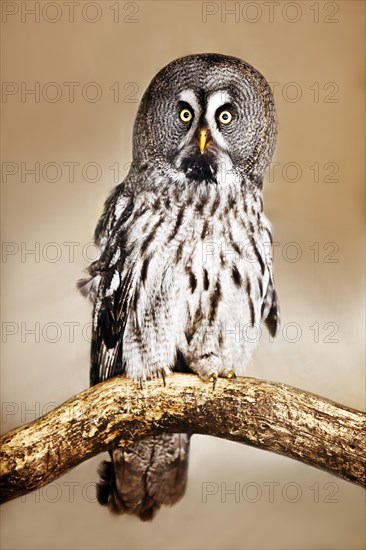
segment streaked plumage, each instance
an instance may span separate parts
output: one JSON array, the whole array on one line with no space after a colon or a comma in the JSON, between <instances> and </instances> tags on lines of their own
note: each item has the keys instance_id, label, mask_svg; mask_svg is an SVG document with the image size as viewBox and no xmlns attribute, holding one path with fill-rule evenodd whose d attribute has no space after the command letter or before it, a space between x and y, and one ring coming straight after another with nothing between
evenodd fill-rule
<instances>
[{"instance_id":1,"label":"streaked plumage","mask_svg":"<svg viewBox=\"0 0 366 550\"><path fill-rule=\"evenodd\" d=\"M264 78L252 67L239 59L215 54L201 54L178 59L160 71L151 83L142 100L134 126L133 161L128 177L111 193L96 229L95 239L101 251L99 259L88 268L90 277L79 284L94 302L91 360L91 385L121 373L138 381L168 375L173 370L193 371L204 380L215 380L217 376L243 375L253 350L255 338L248 336L248 331L265 321L272 335L276 333L279 317L273 278L270 225L263 213L262 194L262 177L273 153L276 131L275 113L271 91ZM161 504L172 504L183 495L186 483L189 446L189 435L165 434L136 442L132 448L111 450L112 463L104 463L99 491L100 501L116 511L137 514L143 519L150 519Z\"/></svg>"}]
</instances>

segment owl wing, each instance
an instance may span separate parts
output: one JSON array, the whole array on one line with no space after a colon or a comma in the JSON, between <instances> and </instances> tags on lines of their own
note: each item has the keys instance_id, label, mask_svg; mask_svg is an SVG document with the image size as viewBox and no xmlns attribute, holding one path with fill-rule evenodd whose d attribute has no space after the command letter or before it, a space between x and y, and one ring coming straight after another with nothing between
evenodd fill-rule
<instances>
[{"instance_id":1,"label":"owl wing","mask_svg":"<svg viewBox=\"0 0 366 550\"><path fill-rule=\"evenodd\" d=\"M94 304L92 337L91 348L91 361L90 380L91 386L106 379L123 373L122 350L122 343L124 331L128 314L128 298L131 281L131 277L129 273L122 281L119 274L123 268L116 265L102 275L98 289L98 293Z\"/></svg>"},{"instance_id":2,"label":"owl wing","mask_svg":"<svg viewBox=\"0 0 366 550\"><path fill-rule=\"evenodd\" d=\"M269 280L266 292L263 299L261 312L262 314L262 320L266 325L272 337L275 337L280 323L280 308L273 275L272 262L272 252L273 244L271 232L271 227L269 222L265 216L263 216L262 236L262 241L264 244L264 253L265 261L269 274Z\"/></svg>"},{"instance_id":3,"label":"owl wing","mask_svg":"<svg viewBox=\"0 0 366 550\"><path fill-rule=\"evenodd\" d=\"M125 271L126 249L126 226L133 209L133 197L124 193L123 184L121 184L106 202L104 211L98 223L95 233L95 241L100 249L100 258L92 263L88 269L89 277L79 282L78 286L84 294L88 294L94 304L92 327L91 356L90 383L94 385L106 379L123 373L122 348L122 341L128 313L128 299L131 282L131 273Z\"/></svg>"},{"instance_id":4,"label":"owl wing","mask_svg":"<svg viewBox=\"0 0 366 550\"><path fill-rule=\"evenodd\" d=\"M271 278L268 286L267 291L262 304L262 319L265 323L272 337L275 337L280 323L280 311L277 293L274 287L274 283L273 278Z\"/></svg>"}]
</instances>

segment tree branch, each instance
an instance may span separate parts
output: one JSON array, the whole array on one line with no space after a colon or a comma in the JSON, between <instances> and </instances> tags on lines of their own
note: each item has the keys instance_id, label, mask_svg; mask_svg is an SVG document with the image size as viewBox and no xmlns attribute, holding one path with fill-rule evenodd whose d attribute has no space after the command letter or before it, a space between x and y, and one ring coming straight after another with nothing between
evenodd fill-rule
<instances>
[{"instance_id":1,"label":"tree branch","mask_svg":"<svg viewBox=\"0 0 366 550\"><path fill-rule=\"evenodd\" d=\"M199 433L232 440L275 452L325 470L349 481L365 486L366 442L365 434L366 415L362 412L345 407L313 394L282 384L268 382L252 378L239 378L235 382L219 378L214 392L211 384L204 384L197 376L174 373L167 380L167 388L159 380L149 381L142 389L130 380L122 377L113 378L86 390L39 419L5 434L1 440L1 460L0 479L1 503L46 485L73 467L119 443L127 446L134 439L163 432Z\"/></svg>"}]
</instances>

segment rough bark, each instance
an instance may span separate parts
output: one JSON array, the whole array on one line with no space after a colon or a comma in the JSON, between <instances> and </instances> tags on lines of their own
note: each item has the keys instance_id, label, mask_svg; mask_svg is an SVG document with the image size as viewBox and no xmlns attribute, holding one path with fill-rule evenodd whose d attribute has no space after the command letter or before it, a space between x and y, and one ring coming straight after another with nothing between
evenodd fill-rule
<instances>
[{"instance_id":1,"label":"rough bark","mask_svg":"<svg viewBox=\"0 0 366 550\"><path fill-rule=\"evenodd\" d=\"M57 478L71 468L118 443L125 445L134 439L161 432L180 432L204 434L232 440L275 452L325 470L349 481L365 486L366 442L365 434L366 415L362 412L345 407L321 397L286 385L250 378L240 378L235 381L219 379L214 392L211 384L205 384L193 375L174 374L168 378L166 387L158 380L148 382L141 388L133 382L122 377L111 379L86 390L37 420L5 434L1 441L1 460L0 479L1 503L41 487Z\"/></svg>"}]
</instances>

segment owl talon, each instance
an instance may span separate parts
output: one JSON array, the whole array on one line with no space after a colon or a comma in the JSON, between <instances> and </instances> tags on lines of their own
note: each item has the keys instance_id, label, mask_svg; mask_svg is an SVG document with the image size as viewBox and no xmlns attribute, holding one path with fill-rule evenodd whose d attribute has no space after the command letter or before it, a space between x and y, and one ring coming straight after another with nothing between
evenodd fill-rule
<instances>
[{"instance_id":1,"label":"owl talon","mask_svg":"<svg viewBox=\"0 0 366 550\"><path fill-rule=\"evenodd\" d=\"M162 370L160 371L161 375L161 376L163 380L163 384L165 388L166 386L166 378L164 370Z\"/></svg>"},{"instance_id":2,"label":"owl talon","mask_svg":"<svg viewBox=\"0 0 366 550\"><path fill-rule=\"evenodd\" d=\"M212 374L209 380L212 382L213 386L212 388L214 392L216 386L217 380L218 379L217 374Z\"/></svg>"},{"instance_id":3,"label":"owl talon","mask_svg":"<svg viewBox=\"0 0 366 550\"><path fill-rule=\"evenodd\" d=\"M237 377L234 370L231 370L227 372L226 377L227 379L235 381L237 378Z\"/></svg>"}]
</instances>

